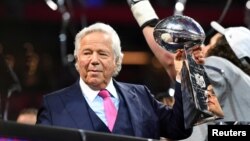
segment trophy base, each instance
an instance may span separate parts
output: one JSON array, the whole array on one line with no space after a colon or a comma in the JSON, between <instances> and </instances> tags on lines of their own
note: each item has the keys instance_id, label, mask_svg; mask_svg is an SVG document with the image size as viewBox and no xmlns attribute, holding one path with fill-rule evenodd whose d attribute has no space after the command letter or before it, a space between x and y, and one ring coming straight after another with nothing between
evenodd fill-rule
<instances>
[{"instance_id":1,"label":"trophy base","mask_svg":"<svg viewBox=\"0 0 250 141\"><path fill-rule=\"evenodd\" d=\"M206 87L202 87L195 81L190 77L193 77L194 73L196 73L203 74L205 70L199 68L198 70L201 72L197 72L197 70L194 70L193 65L192 66L184 61L183 63L181 81L182 97L184 116L185 128L187 129L192 127L193 126L208 122L217 119L215 115L212 112L208 111L208 108L206 100L207 99L205 93ZM207 86L207 85L211 84L206 81L205 81L203 85ZM197 67L203 67L201 66L194 66ZM189 66L189 68L188 69L188 64Z\"/></svg>"}]
</instances>

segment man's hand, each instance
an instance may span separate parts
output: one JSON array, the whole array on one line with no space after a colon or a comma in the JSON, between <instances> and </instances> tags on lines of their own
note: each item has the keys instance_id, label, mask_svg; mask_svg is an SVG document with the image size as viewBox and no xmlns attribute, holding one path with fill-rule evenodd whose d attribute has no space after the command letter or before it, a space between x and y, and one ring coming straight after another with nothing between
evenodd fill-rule
<instances>
[{"instance_id":1,"label":"man's hand","mask_svg":"<svg viewBox=\"0 0 250 141\"><path fill-rule=\"evenodd\" d=\"M175 63L176 78L177 80L181 80L181 70L183 65L183 61L184 61L186 57L185 56L184 50L183 49L181 50L177 50L177 52L175 54L174 65ZM197 47L192 50L192 54L194 61L198 64L204 64L205 60L204 53L203 55L202 48L200 47L201 46Z\"/></svg>"},{"instance_id":2,"label":"man's hand","mask_svg":"<svg viewBox=\"0 0 250 141\"><path fill-rule=\"evenodd\" d=\"M177 50L177 52L175 54L174 63L176 74L176 80L180 82L181 80L181 71L183 64L183 62L185 58L184 50L182 48L181 50Z\"/></svg>"},{"instance_id":3,"label":"man's hand","mask_svg":"<svg viewBox=\"0 0 250 141\"><path fill-rule=\"evenodd\" d=\"M193 49L193 53L192 51L193 57L194 59L197 64L204 64L205 62L205 56L203 52L201 47L200 46L198 47Z\"/></svg>"},{"instance_id":4,"label":"man's hand","mask_svg":"<svg viewBox=\"0 0 250 141\"><path fill-rule=\"evenodd\" d=\"M149 1L150 0L127 0L127 2L130 7L134 17L141 28L143 28L148 25L152 25L152 21L154 25L158 22L158 18L159 19L154 10L152 6Z\"/></svg>"}]
</instances>

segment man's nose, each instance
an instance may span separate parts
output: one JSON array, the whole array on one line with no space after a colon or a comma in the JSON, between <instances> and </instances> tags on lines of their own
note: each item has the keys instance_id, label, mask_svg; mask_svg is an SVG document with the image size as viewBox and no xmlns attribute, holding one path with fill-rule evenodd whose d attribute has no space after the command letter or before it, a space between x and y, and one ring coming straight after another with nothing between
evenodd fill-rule
<instances>
[{"instance_id":1,"label":"man's nose","mask_svg":"<svg viewBox=\"0 0 250 141\"><path fill-rule=\"evenodd\" d=\"M205 95L207 98L211 98L211 92L207 91L205 91Z\"/></svg>"},{"instance_id":2,"label":"man's nose","mask_svg":"<svg viewBox=\"0 0 250 141\"><path fill-rule=\"evenodd\" d=\"M95 65L99 64L99 58L97 53L93 53L91 59L91 64Z\"/></svg>"}]
</instances>

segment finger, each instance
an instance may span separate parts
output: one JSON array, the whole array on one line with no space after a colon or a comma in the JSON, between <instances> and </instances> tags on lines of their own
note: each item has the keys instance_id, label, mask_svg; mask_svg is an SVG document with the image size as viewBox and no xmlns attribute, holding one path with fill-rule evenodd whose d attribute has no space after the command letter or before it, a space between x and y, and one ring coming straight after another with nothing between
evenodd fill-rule
<instances>
[{"instance_id":1,"label":"finger","mask_svg":"<svg viewBox=\"0 0 250 141\"><path fill-rule=\"evenodd\" d=\"M176 60L182 60L183 52L183 50L177 50L175 57Z\"/></svg>"},{"instance_id":2,"label":"finger","mask_svg":"<svg viewBox=\"0 0 250 141\"><path fill-rule=\"evenodd\" d=\"M200 51L193 54L194 59L197 64L204 64L205 60L204 55L202 51Z\"/></svg>"}]
</instances>

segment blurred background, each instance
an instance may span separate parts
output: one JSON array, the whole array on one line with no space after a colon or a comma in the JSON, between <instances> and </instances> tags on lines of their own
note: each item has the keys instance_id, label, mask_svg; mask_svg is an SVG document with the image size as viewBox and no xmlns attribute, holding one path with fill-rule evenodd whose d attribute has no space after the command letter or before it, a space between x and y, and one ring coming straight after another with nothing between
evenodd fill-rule
<instances>
[{"instance_id":1,"label":"blurred background","mask_svg":"<svg viewBox=\"0 0 250 141\"><path fill-rule=\"evenodd\" d=\"M147 85L154 94L158 94L166 91L170 88L169 78L157 60L155 59L145 41L141 31L132 14L126 0L0 0L0 45L1 63L0 72L0 89L1 99L0 109L7 120L15 120L19 112L23 109L29 107L39 108L41 101L43 95L74 83L79 77L75 70L74 65L73 53L74 47L74 37L81 28L98 21L110 24L119 34L125 55L122 70L116 80ZM234 26L243 26L250 27L250 13L248 8L250 4L250 0L152 0L150 1L161 19L177 13L183 14L191 17L201 24L205 31L207 36L205 45L214 33L210 26L210 21L217 21L225 27ZM183 3L183 11L178 9L177 2ZM6 65L3 60L8 61Z\"/></svg>"}]
</instances>

